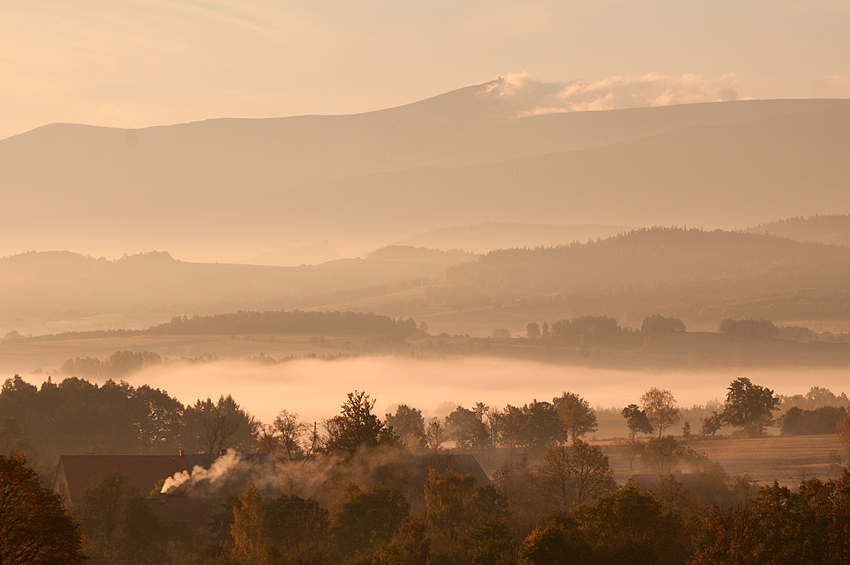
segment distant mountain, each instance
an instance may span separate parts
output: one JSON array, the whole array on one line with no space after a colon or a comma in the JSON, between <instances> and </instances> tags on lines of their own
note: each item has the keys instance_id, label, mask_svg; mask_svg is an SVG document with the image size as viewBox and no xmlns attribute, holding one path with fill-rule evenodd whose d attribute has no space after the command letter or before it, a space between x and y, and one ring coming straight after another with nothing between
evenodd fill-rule
<instances>
[{"instance_id":1,"label":"distant mountain","mask_svg":"<svg viewBox=\"0 0 850 565\"><path fill-rule=\"evenodd\" d=\"M326 240L318 244L303 246L290 246L275 252L265 253L245 261L245 264L279 266L298 266L303 264L310 265L315 265L342 258L340 254L329 246L328 241Z\"/></svg>"},{"instance_id":2,"label":"distant mountain","mask_svg":"<svg viewBox=\"0 0 850 565\"><path fill-rule=\"evenodd\" d=\"M458 248L477 253L484 253L494 250L524 247L553 246L592 239L605 238L634 229L629 227L619 226L591 225L550 225L507 223L492 223L488 222L469 226L456 226L432 230L400 241L399 243L420 247L444 249Z\"/></svg>"},{"instance_id":3,"label":"distant mountain","mask_svg":"<svg viewBox=\"0 0 850 565\"><path fill-rule=\"evenodd\" d=\"M476 255L458 251L448 252L399 247L378 250L365 259L341 259L314 266L286 267L186 262L175 260L167 252L154 252L128 256L113 262L68 252L30 252L0 259L0 336L11 330L44 333L44 328L35 327L45 321L70 320L62 329L77 330L96 329L87 319L106 314L124 314L147 320L153 316L165 319L184 314L211 314L247 309L274 309L316 306L339 300L388 293L397 288L444 280L446 269L453 264L478 259Z\"/></svg>"},{"instance_id":4,"label":"distant mountain","mask_svg":"<svg viewBox=\"0 0 850 565\"><path fill-rule=\"evenodd\" d=\"M486 83L397 108L349 116L310 116L268 119L225 119L131 130L56 123L0 141L0 192L5 197L0 212L0 253L10 254L29 249L71 248L115 257L125 250L168 249L179 256L208 261L231 261L330 238L343 255L356 255L382 244L446 226L491 223L643 225L651 224L745 225L798 214L849 212L845 191L850 104L847 100L746 101L518 117L518 107L499 92L498 83Z\"/></svg>"},{"instance_id":5,"label":"distant mountain","mask_svg":"<svg viewBox=\"0 0 850 565\"><path fill-rule=\"evenodd\" d=\"M850 276L850 248L798 242L777 237L716 230L655 228L639 230L599 241L548 248L491 251L478 261L452 266L447 273L447 282L458 287L506 296L505 305L517 299L560 294L557 305L569 305L580 314L595 312L628 314L633 318L659 313L686 317L703 322L729 316L765 318L779 320L843 320L850 316L850 290L846 287Z\"/></svg>"},{"instance_id":6,"label":"distant mountain","mask_svg":"<svg viewBox=\"0 0 850 565\"><path fill-rule=\"evenodd\" d=\"M796 217L770 222L746 229L746 233L752 233L774 235L798 241L819 243L833 245L850 246L850 215L817 215L809 217Z\"/></svg>"},{"instance_id":7,"label":"distant mountain","mask_svg":"<svg viewBox=\"0 0 850 565\"><path fill-rule=\"evenodd\" d=\"M463 263L450 268L447 274L448 282L458 285L473 285L484 289L567 293L579 288L597 289L655 289L674 284L697 284L720 288L744 288L743 293L816 288L844 289L850 273L850 249L795 241L776 237L718 230L710 231L675 228L641 229L602 240L546 248L501 250L488 253L477 262Z\"/></svg>"}]
</instances>

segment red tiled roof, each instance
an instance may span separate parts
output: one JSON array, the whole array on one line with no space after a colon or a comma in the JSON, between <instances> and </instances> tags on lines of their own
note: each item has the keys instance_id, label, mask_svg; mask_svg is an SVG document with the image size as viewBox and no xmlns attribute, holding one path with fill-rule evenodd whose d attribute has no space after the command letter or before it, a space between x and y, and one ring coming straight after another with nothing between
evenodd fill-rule
<instances>
[{"instance_id":1,"label":"red tiled roof","mask_svg":"<svg viewBox=\"0 0 850 565\"><path fill-rule=\"evenodd\" d=\"M63 478L69 492L64 493L69 501L73 503L81 498L85 490L93 484L101 474L116 471L129 477L131 484L137 487L141 496L147 496L159 481L182 471L190 471L188 457L179 455L64 455L60 457L53 488L58 491Z\"/></svg>"}]
</instances>

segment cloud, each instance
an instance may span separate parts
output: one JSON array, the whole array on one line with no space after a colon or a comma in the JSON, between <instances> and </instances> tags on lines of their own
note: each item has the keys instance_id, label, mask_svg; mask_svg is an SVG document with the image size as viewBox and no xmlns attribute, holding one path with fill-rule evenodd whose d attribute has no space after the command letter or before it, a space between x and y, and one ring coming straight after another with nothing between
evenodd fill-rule
<instances>
[{"instance_id":1,"label":"cloud","mask_svg":"<svg viewBox=\"0 0 850 565\"><path fill-rule=\"evenodd\" d=\"M560 107L553 107L551 106L547 107L537 106L529 110L523 111L519 113L517 117L523 117L543 115L559 113L563 113L568 111L567 109Z\"/></svg>"},{"instance_id":2,"label":"cloud","mask_svg":"<svg viewBox=\"0 0 850 565\"><path fill-rule=\"evenodd\" d=\"M738 96L736 88L737 80L734 74L727 74L711 79L704 78L700 75L688 74L678 78L665 75L647 74L642 76L625 77L615 76L595 82L577 81L566 86L557 94L564 108L570 111L605 110L627 108L736 100Z\"/></svg>"},{"instance_id":3,"label":"cloud","mask_svg":"<svg viewBox=\"0 0 850 565\"><path fill-rule=\"evenodd\" d=\"M738 100L737 79L733 73L707 79L699 75L689 74L678 77L655 74L628 77L614 76L597 81L547 82L533 80L527 71L505 75L487 84L486 92L494 95L499 107L513 117L524 117L567 112L603 110ZM843 77L835 75L833 83L838 84Z\"/></svg>"},{"instance_id":4,"label":"cloud","mask_svg":"<svg viewBox=\"0 0 850 565\"><path fill-rule=\"evenodd\" d=\"M522 89L529 84L530 80L528 72L524 72L508 74L504 77L503 76L487 85L487 92L496 92L499 97L515 96Z\"/></svg>"}]
</instances>

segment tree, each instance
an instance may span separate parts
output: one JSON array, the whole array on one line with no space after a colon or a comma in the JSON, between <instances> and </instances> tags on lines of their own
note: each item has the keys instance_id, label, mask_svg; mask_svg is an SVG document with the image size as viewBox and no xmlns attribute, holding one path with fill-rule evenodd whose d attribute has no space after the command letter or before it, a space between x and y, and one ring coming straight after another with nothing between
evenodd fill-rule
<instances>
[{"instance_id":1,"label":"tree","mask_svg":"<svg viewBox=\"0 0 850 565\"><path fill-rule=\"evenodd\" d=\"M582 399L579 395L569 392L563 392L561 396L553 399L553 403L559 416L564 428L568 433L572 442L575 443L581 437L597 430L597 418L595 413L586 400Z\"/></svg>"},{"instance_id":2,"label":"tree","mask_svg":"<svg viewBox=\"0 0 850 565\"><path fill-rule=\"evenodd\" d=\"M131 483L127 476L116 472L103 473L84 493L76 509L83 533L86 537L84 546L87 554L91 556L93 564L129 563L139 565L161 563L164 556L159 546L161 535L157 518L148 507L146 500Z\"/></svg>"},{"instance_id":3,"label":"tree","mask_svg":"<svg viewBox=\"0 0 850 565\"><path fill-rule=\"evenodd\" d=\"M289 412L284 409L279 412L273 424L265 429L262 435L266 440L267 445L263 446L263 451L274 453L280 462L289 462L302 459L305 455L304 440L309 431L309 425L299 420L298 414Z\"/></svg>"},{"instance_id":4,"label":"tree","mask_svg":"<svg viewBox=\"0 0 850 565\"><path fill-rule=\"evenodd\" d=\"M621 411L622 415L626 420L629 431L629 441L634 441L636 433L653 434L653 428L647 416L646 411L642 410L635 404L630 404Z\"/></svg>"},{"instance_id":5,"label":"tree","mask_svg":"<svg viewBox=\"0 0 850 565\"><path fill-rule=\"evenodd\" d=\"M480 415L474 411L459 407L446 417L446 429L448 437L456 442L458 446L463 449L476 448L483 448L487 446L489 437L486 427Z\"/></svg>"},{"instance_id":6,"label":"tree","mask_svg":"<svg viewBox=\"0 0 850 565\"><path fill-rule=\"evenodd\" d=\"M375 543L389 541L409 516L410 506L400 491L377 487L365 492L356 489L344 501L331 528L332 535L343 555L349 555L356 551L364 551Z\"/></svg>"},{"instance_id":7,"label":"tree","mask_svg":"<svg viewBox=\"0 0 850 565\"><path fill-rule=\"evenodd\" d=\"M372 413L376 401L364 392L356 391L347 394L347 400L341 407L343 413L326 421L325 425L328 436L326 443L327 451L339 450L354 453L360 445L372 446L391 441L391 433L376 415Z\"/></svg>"},{"instance_id":8,"label":"tree","mask_svg":"<svg viewBox=\"0 0 850 565\"><path fill-rule=\"evenodd\" d=\"M425 431L424 420L419 409L411 408L405 404L402 404L397 407L395 414L387 414L385 420L387 426L392 428L394 434L411 450L421 450L425 443Z\"/></svg>"},{"instance_id":9,"label":"tree","mask_svg":"<svg viewBox=\"0 0 850 565\"><path fill-rule=\"evenodd\" d=\"M475 477L471 475L463 475L451 469L446 469L442 474L431 467L424 489L427 519L434 529L448 532L452 535L473 519L477 512L477 497L475 491Z\"/></svg>"},{"instance_id":10,"label":"tree","mask_svg":"<svg viewBox=\"0 0 850 565\"><path fill-rule=\"evenodd\" d=\"M255 486L253 482L249 482L247 487L240 500L241 505L233 507L234 520L231 528L231 532L236 548L250 557L256 563L265 544L264 533L264 515L261 495Z\"/></svg>"},{"instance_id":11,"label":"tree","mask_svg":"<svg viewBox=\"0 0 850 565\"><path fill-rule=\"evenodd\" d=\"M659 389L654 387L648 390L641 398L641 407L646 413L648 420L658 430L660 438L664 429L680 421L681 415L671 391Z\"/></svg>"},{"instance_id":12,"label":"tree","mask_svg":"<svg viewBox=\"0 0 850 565\"><path fill-rule=\"evenodd\" d=\"M445 440L445 429L443 425L436 416L429 421L426 433L426 443L429 449L434 452L438 451Z\"/></svg>"},{"instance_id":13,"label":"tree","mask_svg":"<svg viewBox=\"0 0 850 565\"><path fill-rule=\"evenodd\" d=\"M549 403L534 400L522 408L522 425L516 437L522 445L533 447L543 447L562 440L564 435L562 424L554 406Z\"/></svg>"},{"instance_id":14,"label":"tree","mask_svg":"<svg viewBox=\"0 0 850 565\"><path fill-rule=\"evenodd\" d=\"M552 518L545 524L539 525L525 539L519 551L520 556L524 563L531 565L568 565L592 563L593 559L590 546L584 538L575 520L565 514L559 514Z\"/></svg>"},{"instance_id":15,"label":"tree","mask_svg":"<svg viewBox=\"0 0 850 565\"><path fill-rule=\"evenodd\" d=\"M837 423L835 432L837 437L839 441L849 448L850 448L850 413L844 415Z\"/></svg>"},{"instance_id":16,"label":"tree","mask_svg":"<svg viewBox=\"0 0 850 565\"><path fill-rule=\"evenodd\" d=\"M578 439L570 446L557 446L547 450L538 472L540 483L548 492L556 497L558 506L565 508L582 504L591 498L613 487L613 473L606 457L598 446L592 446Z\"/></svg>"},{"instance_id":17,"label":"tree","mask_svg":"<svg viewBox=\"0 0 850 565\"><path fill-rule=\"evenodd\" d=\"M244 452L249 451L254 444L254 432L257 424L252 416L243 410L231 395L223 396L216 403L209 398L204 401L197 400L195 405L187 407L184 413L188 438L202 453L217 454L232 447Z\"/></svg>"},{"instance_id":18,"label":"tree","mask_svg":"<svg viewBox=\"0 0 850 565\"><path fill-rule=\"evenodd\" d=\"M685 326L681 319L663 317L657 314L644 318L641 328L642 332L658 331L661 332L685 332L686 330Z\"/></svg>"},{"instance_id":19,"label":"tree","mask_svg":"<svg viewBox=\"0 0 850 565\"><path fill-rule=\"evenodd\" d=\"M714 411L711 416L701 418L701 430L703 435L709 435L713 436L721 429L723 421L722 415Z\"/></svg>"},{"instance_id":20,"label":"tree","mask_svg":"<svg viewBox=\"0 0 850 565\"><path fill-rule=\"evenodd\" d=\"M648 564L671 564L686 563L691 541L677 516L665 510L663 504L652 494L631 486L627 486L619 489L610 496L601 497L576 509L571 513L585 539L591 546L594 556L589 563Z\"/></svg>"},{"instance_id":21,"label":"tree","mask_svg":"<svg viewBox=\"0 0 850 565\"><path fill-rule=\"evenodd\" d=\"M540 326L535 322L530 322L527 326L527 337L532 339L540 337L541 333L540 330Z\"/></svg>"},{"instance_id":22,"label":"tree","mask_svg":"<svg viewBox=\"0 0 850 565\"><path fill-rule=\"evenodd\" d=\"M681 460L685 455L684 451L673 437L667 436L668 437L653 438L648 441L644 446L641 456L641 462L643 467L651 470L660 475L666 475L672 472L678 465Z\"/></svg>"},{"instance_id":23,"label":"tree","mask_svg":"<svg viewBox=\"0 0 850 565\"><path fill-rule=\"evenodd\" d=\"M772 337L778 335L779 329L774 325L772 321L761 319L751 319L738 321L730 319L722 319L720 325L720 332L732 335L737 335L762 338L765 337Z\"/></svg>"},{"instance_id":24,"label":"tree","mask_svg":"<svg viewBox=\"0 0 850 565\"><path fill-rule=\"evenodd\" d=\"M26 458L17 451L7 456L0 453L0 562L4 565L51 565L56 564L81 565L87 561L82 552L82 538L78 522L66 512L61 498L50 490L42 487L37 474L27 466Z\"/></svg>"},{"instance_id":25,"label":"tree","mask_svg":"<svg viewBox=\"0 0 850 565\"><path fill-rule=\"evenodd\" d=\"M780 400L770 389L754 384L746 377L740 377L730 384L722 417L724 422L735 427L744 429L750 437L759 437L764 435L764 428L773 424L774 420L772 414L778 407Z\"/></svg>"}]
</instances>

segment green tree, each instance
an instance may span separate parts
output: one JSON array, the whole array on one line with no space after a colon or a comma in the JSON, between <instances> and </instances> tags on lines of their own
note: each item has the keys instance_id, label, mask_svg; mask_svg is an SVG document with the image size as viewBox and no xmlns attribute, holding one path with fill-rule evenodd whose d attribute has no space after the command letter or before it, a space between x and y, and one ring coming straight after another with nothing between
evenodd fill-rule
<instances>
[{"instance_id":1,"label":"green tree","mask_svg":"<svg viewBox=\"0 0 850 565\"><path fill-rule=\"evenodd\" d=\"M257 427L254 417L244 411L231 395L221 396L216 403L209 398L204 401L197 400L195 404L186 408L184 414L187 433L187 441L203 453L216 454L233 447L242 452L250 452L255 443L254 435Z\"/></svg>"},{"instance_id":2,"label":"green tree","mask_svg":"<svg viewBox=\"0 0 850 565\"><path fill-rule=\"evenodd\" d=\"M530 565L590 565L594 563L590 545L585 539L575 520L565 513L559 513L545 523L538 526L527 536L520 547L519 554L521 561Z\"/></svg>"},{"instance_id":3,"label":"green tree","mask_svg":"<svg viewBox=\"0 0 850 565\"><path fill-rule=\"evenodd\" d=\"M654 428L658 429L660 439L664 429L680 421L681 415L671 391L652 387L641 398L641 407L646 413L648 419Z\"/></svg>"},{"instance_id":4,"label":"green tree","mask_svg":"<svg viewBox=\"0 0 850 565\"><path fill-rule=\"evenodd\" d=\"M642 332L658 331L663 332L685 332L686 330L685 326L681 319L663 317L657 314L644 318L641 328Z\"/></svg>"},{"instance_id":5,"label":"green tree","mask_svg":"<svg viewBox=\"0 0 850 565\"><path fill-rule=\"evenodd\" d=\"M676 440L671 436L654 438L645 443L641 456L641 462L643 467L653 471L660 475L666 475L672 472L678 465L681 460L685 457L685 453Z\"/></svg>"},{"instance_id":6,"label":"green tree","mask_svg":"<svg viewBox=\"0 0 850 565\"><path fill-rule=\"evenodd\" d=\"M701 431L703 435L709 435L713 436L721 429L723 422L722 414L718 414L715 410L710 417L708 416L700 419L701 423Z\"/></svg>"},{"instance_id":7,"label":"green tree","mask_svg":"<svg viewBox=\"0 0 850 565\"><path fill-rule=\"evenodd\" d=\"M76 509L85 539L85 550L95 564L125 563L135 565L162 563L164 555L160 547L161 533L157 518L148 507L146 500L130 482L128 477L116 472L102 474L84 493Z\"/></svg>"},{"instance_id":8,"label":"green tree","mask_svg":"<svg viewBox=\"0 0 850 565\"><path fill-rule=\"evenodd\" d=\"M568 433L571 441L575 442L580 438L589 433L597 431L597 419L595 411L591 408L587 400L583 399L578 395L570 392L563 392L561 396L553 399L553 403L564 428Z\"/></svg>"},{"instance_id":9,"label":"green tree","mask_svg":"<svg viewBox=\"0 0 850 565\"><path fill-rule=\"evenodd\" d=\"M589 504L577 508L571 514L583 536L591 546L595 559L590 563L674 565L688 562L691 540L683 526L681 518L676 514L666 509L652 494L630 486L619 489L610 496L599 498Z\"/></svg>"},{"instance_id":10,"label":"green tree","mask_svg":"<svg viewBox=\"0 0 850 565\"><path fill-rule=\"evenodd\" d=\"M481 416L476 412L459 406L458 408L446 417L446 430L448 438L455 441L459 447L463 449L476 448L483 448L487 447L489 440L489 434Z\"/></svg>"},{"instance_id":11,"label":"green tree","mask_svg":"<svg viewBox=\"0 0 850 565\"><path fill-rule=\"evenodd\" d=\"M61 498L50 490L42 487L37 474L27 466L25 457L16 451L7 456L0 453L0 562L4 565L81 565L87 561L82 552L82 538L78 522L66 512Z\"/></svg>"},{"instance_id":12,"label":"green tree","mask_svg":"<svg viewBox=\"0 0 850 565\"><path fill-rule=\"evenodd\" d=\"M732 426L743 429L751 437L762 437L765 427L772 425L774 421L772 414L778 407L780 400L770 389L754 384L746 377L740 377L730 384L722 417L724 422Z\"/></svg>"},{"instance_id":13,"label":"green tree","mask_svg":"<svg viewBox=\"0 0 850 565\"><path fill-rule=\"evenodd\" d=\"M540 448L562 440L564 436L563 426L555 406L547 402L533 401L522 408L521 426L515 437L521 445Z\"/></svg>"},{"instance_id":14,"label":"green tree","mask_svg":"<svg viewBox=\"0 0 850 565\"><path fill-rule=\"evenodd\" d=\"M536 322L531 322L527 324L527 337L532 339L540 337L541 334L540 327Z\"/></svg>"},{"instance_id":15,"label":"green tree","mask_svg":"<svg viewBox=\"0 0 850 565\"><path fill-rule=\"evenodd\" d=\"M371 446L390 441L392 434L372 411L376 401L370 398L368 394L356 390L347 394L347 400L341 407L342 413L326 421L325 426L327 432L326 449L330 451L338 450L353 453L362 445Z\"/></svg>"},{"instance_id":16,"label":"green tree","mask_svg":"<svg viewBox=\"0 0 850 565\"><path fill-rule=\"evenodd\" d=\"M641 410L636 404L630 404L621 411L622 415L626 420L629 431L629 441L634 441L636 433L653 434L653 428L648 418L645 410Z\"/></svg>"},{"instance_id":17,"label":"green tree","mask_svg":"<svg viewBox=\"0 0 850 565\"><path fill-rule=\"evenodd\" d=\"M444 426L436 416L429 421L426 433L426 437L425 439L427 447L433 452L438 451L443 442L446 440L446 431Z\"/></svg>"},{"instance_id":18,"label":"green tree","mask_svg":"<svg viewBox=\"0 0 850 565\"><path fill-rule=\"evenodd\" d=\"M346 498L331 527L331 533L342 554L346 555L367 550L376 543L389 541L409 517L410 507L400 491L377 487L364 492L357 489Z\"/></svg>"},{"instance_id":19,"label":"green tree","mask_svg":"<svg viewBox=\"0 0 850 565\"><path fill-rule=\"evenodd\" d=\"M613 487L613 473L606 457L598 446L592 446L579 440L569 446L557 446L549 449L544 453L542 462L537 472L541 486L557 500L557 506L565 509L577 505L583 504L591 498L597 496Z\"/></svg>"},{"instance_id":20,"label":"green tree","mask_svg":"<svg viewBox=\"0 0 850 565\"><path fill-rule=\"evenodd\" d=\"M447 532L452 536L470 522L477 513L477 496L475 492L475 478L471 475L463 475L453 470L448 469L441 473L431 467L424 489L427 519L435 530Z\"/></svg>"},{"instance_id":21,"label":"green tree","mask_svg":"<svg viewBox=\"0 0 850 565\"><path fill-rule=\"evenodd\" d=\"M421 411L419 409L411 408L405 404L402 404L397 407L395 414L387 414L385 420L387 426L392 428L394 434L398 438L410 449L414 451L419 451L425 446L425 426Z\"/></svg>"},{"instance_id":22,"label":"green tree","mask_svg":"<svg viewBox=\"0 0 850 565\"><path fill-rule=\"evenodd\" d=\"M257 562L265 544L264 531L264 515L261 495L253 483L250 481L240 500L240 505L232 507L234 520L230 530L236 549Z\"/></svg>"}]
</instances>

